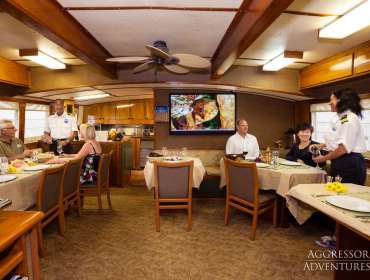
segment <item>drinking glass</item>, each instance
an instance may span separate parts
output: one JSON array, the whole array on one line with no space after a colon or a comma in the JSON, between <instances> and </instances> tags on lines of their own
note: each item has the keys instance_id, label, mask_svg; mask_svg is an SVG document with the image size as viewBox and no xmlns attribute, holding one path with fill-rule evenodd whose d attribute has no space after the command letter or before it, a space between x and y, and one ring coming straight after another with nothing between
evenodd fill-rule
<instances>
[{"instance_id":1,"label":"drinking glass","mask_svg":"<svg viewBox=\"0 0 370 280\"><path fill-rule=\"evenodd\" d=\"M243 153L243 158L246 159L248 152L249 151L244 150Z\"/></svg>"},{"instance_id":2,"label":"drinking glass","mask_svg":"<svg viewBox=\"0 0 370 280\"><path fill-rule=\"evenodd\" d=\"M188 148L184 147L181 149L181 153L180 153L182 157L186 157L187 155L187 149Z\"/></svg>"},{"instance_id":3,"label":"drinking glass","mask_svg":"<svg viewBox=\"0 0 370 280\"><path fill-rule=\"evenodd\" d=\"M162 154L165 158L166 155L167 157L168 151L166 147L162 147Z\"/></svg>"},{"instance_id":4,"label":"drinking glass","mask_svg":"<svg viewBox=\"0 0 370 280\"><path fill-rule=\"evenodd\" d=\"M331 176L326 176L326 183L332 183L334 178Z\"/></svg>"},{"instance_id":5,"label":"drinking glass","mask_svg":"<svg viewBox=\"0 0 370 280\"><path fill-rule=\"evenodd\" d=\"M334 177L335 182L339 182L339 184L342 180L342 176L341 178L338 174L336 177L335 175L335 179Z\"/></svg>"},{"instance_id":6,"label":"drinking glass","mask_svg":"<svg viewBox=\"0 0 370 280\"><path fill-rule=\"evenodd\" d=\"M57 144L57 152L60 156L63 152L63 146L61 141L58 141Z\"/></svg>"},{"instance_id":7,"label":"drinking glass","mask_svg":"<svg viewBox=\"0 0 370 280\"><path fill-rule=\"evenodd\" d=\"M6 174L8 169L8 161L7 157L0 157L0 173L2 174Z\"/></svg>"},{"instance_id":8,"label":"drinking glass","mask_svg":"<svg viewBox=\"0 0 370 280\"><path fill-rule=\"evenodd\" d=\"M312 144L309 148L309 150L312 154L313 157L317 157L322 155L321 154L320 150L317 146L313 145ZM318 163L316 161L316 168L320 168Z\"/></svg>"},{"instance_id":9,"label":"drinking glass","mask_svg":"<svg viewBox=\"0 0 370 280\"><path fill-rule=\"evenodd\" d=\"M277 166L279 155L279 151L277 150L273 150L272 153L272 159L273 167L276 168Z\"/></svg>"}]
</instances>

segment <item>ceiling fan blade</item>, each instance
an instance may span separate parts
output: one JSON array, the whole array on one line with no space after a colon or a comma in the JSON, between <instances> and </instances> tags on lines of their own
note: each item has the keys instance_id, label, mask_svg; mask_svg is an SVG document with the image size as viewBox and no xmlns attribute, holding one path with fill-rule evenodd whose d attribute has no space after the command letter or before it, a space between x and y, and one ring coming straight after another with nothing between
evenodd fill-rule
<instances>
[{"instance_id":1,"label":"ceiling fan blade","mask_svg":"<svg viewBox=\"0 0 370 280\"><path fill-rule=\"evenodd\" d=\"M177 74L186 74L190 72L190 70L174 64L168 65L164 64L166 65L163 65L166 70L172 73Z\"/></svg>"},{"instance_id":2,"label":"ceiling fan blade","mask_svg":"<svg viewBox=\"0 0 370 280\"><path fill-rule=\"evenodd\" d=\"M156 64L152 61L147 61L149 62L146 62L134 68L133 73L135 74L145 71L152 69L155 65Z\"/></svg>"},{"instance_id":3,"label":"ceiling fan blade","mask_svg":"<svg viewBox=\"0 0 370 280\"><path fill-rule=\"evenodd\" d=\"M146 45L145 47L149 50L152 55L153 56L157 56L162 58L166 60L170 58L170 55L167 53L158 48L154 47L150 45Z\"/></svg>"},{"instance_id":4,"label":"ceiling fan blade","mask_svg":"<svg viewBox=\"0 0 370 280\"><path fill-rule=\"evenodd\" d=\"M114 58L109 58L105 60L109 62L127 63L137 63L144 62L148 61L149 57L112 57Z\"/></svg>"},{"instance_id":5,"label":"ceiling fan blade","mask_svg":"<svg viewBox=\"0 0 370 280\"><path fill-rule=\"evenodd\" d=\"M196 55L188 54L174 54L173 56L179 59L178 65L189 68L198 69L205 69L210 67L211 65L210 61L202 57Z\"/></svg>"}]
</instances>

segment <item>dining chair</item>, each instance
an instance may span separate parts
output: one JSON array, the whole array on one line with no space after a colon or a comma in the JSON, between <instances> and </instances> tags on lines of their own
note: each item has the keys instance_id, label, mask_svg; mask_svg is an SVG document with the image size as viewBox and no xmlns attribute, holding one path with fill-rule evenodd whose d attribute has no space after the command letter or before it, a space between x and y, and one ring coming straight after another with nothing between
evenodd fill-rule
<instances>
[{"instance_id":1,"label":"dining chair","mask_svg":"<svg viewBox=\"0 0 370 280\"><path fill-rule=\"evenodd\" d=\"M277 203L276 194L269 191L264 191L259 189L259 184L258 173L256 165L254 162L250 163L234 161L224 157L225 166L226 182L227 189L226 190L226 201L224 221L226 226L228 225L229 219L229 207L231 206L249 214L253 215L252 224L252 228L250 237L251 241L255 239L258 216L270 210L273 210L273 225L277 226Z\"/></svg>"},{"instance_id":2,"label":"dining chair","mask_svg":"<svg viewBox=\"0 0 370 280\"><path fill-rule=\"evenodd\" d=\"M58 230L60 235L63 236L64 235L65 227L64 210L63 203L63 183L66 167L65 163L63 165L55 167L51 167L42 171L42 174L36 196L36 205L32 210L36 210L44 212L44 216L38 227L38 233L39 249L40 255L43 255L42 240L42 232L43 228L57 218L58 220Z\"/></svg>"},{"instance_id":3,"label":"dining chair","mask_svg":"<svg viewBox=\"0 0 370 280\"><path fill-rule=\"evenodd\" d=\"M81 201L86 196L97 196L99 210L102 210L102 199L101 197L103 193L107 193L107 198L109 209L112 209L110 194L109 183L109 173L112 155L113 153L112 151L108 153L101 155L98 165L98 170L97 179L96 183L90 184L81 184L80 187Z\"/></svg>"},{"instance_id":4,"label":"dining chair","mask_svg":"<svg viewBox=\"0 0 370 280\"><path fill-rule=\"evenodd\" d=\"M81 213L80 208L81 208L80 189L80 175L81 171L82 159L78 158L69 160L67 164L63 184L63 199L64 211L67 211L70 207L74 206L77 210L79 217Z\"/></svg>"},{"instance_id":5,"label":"dining chair","mask_svg":"<svg viewBox=\"0 0 370 280\"><path fill-rule=\"evenodd\" d=\"M160 210L167 209L187 209L188 221L187 231L191 231L192 227L192 197L193 175L193 169L194 163L193 161L179 162L173 162L153 161L154 171L155 204L155 215L156 231L160 232Z\"/></svg>"}]
</instances>

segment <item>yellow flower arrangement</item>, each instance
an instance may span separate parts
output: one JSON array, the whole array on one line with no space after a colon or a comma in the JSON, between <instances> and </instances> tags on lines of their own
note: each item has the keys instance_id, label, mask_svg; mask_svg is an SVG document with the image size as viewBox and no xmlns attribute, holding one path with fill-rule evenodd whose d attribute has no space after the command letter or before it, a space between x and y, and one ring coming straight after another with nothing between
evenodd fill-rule
<instances>
[{"instance_id":1,"label":"yellow flower arrangement","mask_svg":"<svg viewBox=\"0 0 370 280\"><path fill-rule=\"evenodd\" d=\"M347 192L347 187L343 184L339 182L330 182L332 183L327 183L325 186L327 190L332 191L339 193L343 193Z\"/></svg>"}]
</instances>

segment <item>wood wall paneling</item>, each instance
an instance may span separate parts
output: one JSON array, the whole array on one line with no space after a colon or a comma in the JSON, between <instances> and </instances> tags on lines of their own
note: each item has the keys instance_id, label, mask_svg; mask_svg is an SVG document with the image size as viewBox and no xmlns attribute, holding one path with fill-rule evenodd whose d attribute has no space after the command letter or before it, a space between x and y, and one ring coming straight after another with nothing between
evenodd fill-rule
<instances>
[{"instance_id":1,"label":"wood wall paneling","mask_svg":"<svg viewBox=\"0 0 370 280\"><path fill-rule=\"evenodd\" d=\"M14 85L26 87L31 87L30 72L26 66L20 64L0 57L0 82L1 82Z\"/></svg>"},{"instance_id":2,"label":"wood wall paneling","mask_svg":"<svg viewBox=\"0 0 370 280\"><path fill-rule=\"evenodd\" d=\"M370 72L370 41L359 47L355 49L354 56L354 74L362 74L368 72Z\"/></svg>"},{"instance_id":3,"label":"wood wall paneling","mask_svg":"<svg viewBox=\"0 0 370 280\"><path fill-rule=\"evenodd\" d=\"M330 82L348 77L350 77L353 73L352 65L353 61L353 52L354 51L350 50L324 60L316 64L309 66L305 68L301 71L300 76L301 88L306 88Z\"/></svg>"}]
</instances>

